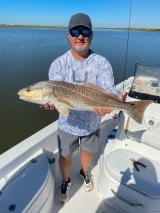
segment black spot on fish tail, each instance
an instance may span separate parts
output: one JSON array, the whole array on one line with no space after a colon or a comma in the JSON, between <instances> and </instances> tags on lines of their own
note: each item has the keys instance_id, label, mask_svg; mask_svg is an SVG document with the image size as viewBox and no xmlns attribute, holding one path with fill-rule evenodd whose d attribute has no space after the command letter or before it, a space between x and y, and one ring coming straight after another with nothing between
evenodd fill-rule
<instances>
[{"instance_id":1,"label":"black spot on fish tail","mask_svg":"<svg viewBox=\"0 0 160 213\"><path fill-rule=\"evenodd\" d=\"M153 101L149 100L143 100L145 101L141 101L125 102L129 104L130 104L131 108L127 111L126 112L129 116L139 123L141 124L142 122L143 116L145 111L149 104L153 103Z\"/></svg>"}]
</instances>

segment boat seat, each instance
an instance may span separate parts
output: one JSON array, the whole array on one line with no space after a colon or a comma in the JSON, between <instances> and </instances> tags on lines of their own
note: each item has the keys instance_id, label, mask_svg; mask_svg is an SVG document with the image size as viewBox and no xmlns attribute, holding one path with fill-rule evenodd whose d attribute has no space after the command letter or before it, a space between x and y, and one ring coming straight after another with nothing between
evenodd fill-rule
<instances>
[{"instance_id":1,"label":"boat seat","mask_svg":"<svg viewBox=\"0 0 160 213\"><path fill-rule=\"evenodd\" d=\"M138 123L129 116L127 115L125 115L125 128L127 136L127 138L137 141L152 147L156 149L160 150L160 118L158 117L151 116L147 115L145 115L141 124ZM158 110L159 112L159 109Z\"/></svg>"},{"instance_id":2,"label":"boat seat","mask_svg":"<svg viewBox=\"0 0 160 213\"><path fill-rule=\"evenodd\" d=\"M125 149L117 149L113 151L106 157L105 162L105 168L109 175L116 180L140 192L148 196L155 197L160 197L160 169L159 162L157 162L151 159L148 159L142 155L133 151ZM134 167L133 163L130 159L130 158L134 158L135 160L140 162L146 165L146 168L140 165L138 165L139 170L141 171L137 171Z\"/></svg>"},{"instance_id":3,"label":"boat seat","mask_svg":"<svg viewBox=\"0 0 160 213\"><path fill-rule=\"evenodd\" d=\"M53 201L53 185L51 172L48 160L45 154L41 154L31 161L30 163L20 174L1 190L0 201L0 212L5 213L13 211L16 213L21 213L23 212L28 213L39 212L41 209L41 212L50 212L51 207L48 205L52 205ZM51 200L49 204L47 202L51 196ZM42 211L45 207L47 210Z\"/></svg>"}]
</instances>

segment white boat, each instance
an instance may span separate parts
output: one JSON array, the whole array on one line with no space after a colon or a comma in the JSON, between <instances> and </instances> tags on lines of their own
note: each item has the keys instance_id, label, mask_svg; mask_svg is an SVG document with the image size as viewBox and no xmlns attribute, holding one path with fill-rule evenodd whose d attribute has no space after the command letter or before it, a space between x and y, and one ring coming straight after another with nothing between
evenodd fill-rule
<instances>
[{"instance_id":1,"label":"white boat","mask_svg":"<svg viewBox=\"0 0 160 213\"><path fill-rule=\"evenodd\" d=\"M113 112L109 115L104 116L102 120L99 152L94 155L90 168L90 172L94 183L94 189L90 192L85 192L78 174L80 169L79 150L73 156L71 175L73 185L70 191L70 200L64 205L58 202L59 187L61 184L61 177L59 169L58 158L59 157L57 145L57 121L51 124L20 143L1 155L0 156L0 213L7 213L11 212L18 213L113 213L123 212L128 213L156 213L160 212L160 125L160 96L159 92L160 82L160 69L140 67L138 67L136 76L128 78L124 83L124 90L122 94L129 93L125 101L141 99L152 99L155 101L147 107L142 124L138 124L125 113L121 113L116 119ZM146 168L138 164L139 171L136 170L130 157L146 165ZM118 92L122 92L123 82L117 85Z\"/></svg>"}]
</instances>

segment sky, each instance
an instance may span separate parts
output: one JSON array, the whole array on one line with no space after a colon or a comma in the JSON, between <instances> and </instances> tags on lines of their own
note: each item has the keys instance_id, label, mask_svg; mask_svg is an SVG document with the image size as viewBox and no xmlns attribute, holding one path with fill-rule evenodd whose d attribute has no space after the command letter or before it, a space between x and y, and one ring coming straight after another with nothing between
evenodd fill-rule
<instances>
[{"instance_id":1,"label":"sky","mask_svg":"<svg viewBox=\"0 0 160 213\"><path fill-rule=\"evenodd\" d=\"M129 26L129 22L130 8L131 0L82 0L78 1L74 0L0 0L0 24L10 24L33 25L58 26L68 26L68 23L71 16L79 12L85 13L89 15L91 19L93 27L120 28L125 28ZM160 0L132 0L131 20L130 25L131 28L155 28L160 29Z\"/></svg>"}]
</instances>

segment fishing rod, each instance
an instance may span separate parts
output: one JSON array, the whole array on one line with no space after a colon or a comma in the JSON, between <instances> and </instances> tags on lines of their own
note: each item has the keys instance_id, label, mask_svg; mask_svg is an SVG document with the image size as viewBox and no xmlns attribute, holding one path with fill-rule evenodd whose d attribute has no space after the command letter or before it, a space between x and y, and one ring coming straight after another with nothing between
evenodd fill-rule
<instances>
[{"instance_id":1,"label":"fishing rod","mask_svg":"<svg viewBox=\"0 0 160 213\"><path fill-rule=\"evenodd\" d=\"M131 0L130 4L130 8L129 21L128 33L127 40L126 54L125 62L124 73L123 89L123 95L124 93L124 84L126 77L126 68L128 56L128 48L129 40L130 26L131 18L132 4L132 0Z\"/></svg>"}]
</instances>

